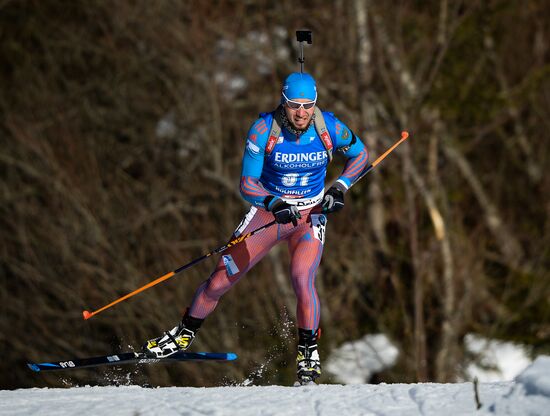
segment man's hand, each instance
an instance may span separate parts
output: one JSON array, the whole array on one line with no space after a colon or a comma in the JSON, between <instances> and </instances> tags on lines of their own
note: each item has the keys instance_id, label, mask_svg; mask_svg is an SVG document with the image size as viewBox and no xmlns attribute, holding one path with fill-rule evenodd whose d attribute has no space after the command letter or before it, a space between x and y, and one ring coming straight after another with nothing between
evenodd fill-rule
<instances>
[{"instance_id":1,"label":"man's hand","mask_svg":"<svg viewBox=\"0 0 550 416\"><path fill-rule=\"evenodd\" d=\"M336 212L340 210L344 207L344 192L335 185L332 185L328 190L323 196L322 205L323 213L331 213Z\"/></svg>"},{"instance_id":2,"label":"man's hand","mask_svg":"<svg viewBox=\"0 0 550 416\"><path fill-rule=\"evenodd\" d=\"M266 208L274 214L276 222L282 224L286 224L292 222L293 226L297 226L298 220L302 217L298 209L295 205L291 205L284 201L278 198L273 198L267 197L265 202ZM277 199L273 202L270 202L274 199Z\"/></svg>"}]
</instances>

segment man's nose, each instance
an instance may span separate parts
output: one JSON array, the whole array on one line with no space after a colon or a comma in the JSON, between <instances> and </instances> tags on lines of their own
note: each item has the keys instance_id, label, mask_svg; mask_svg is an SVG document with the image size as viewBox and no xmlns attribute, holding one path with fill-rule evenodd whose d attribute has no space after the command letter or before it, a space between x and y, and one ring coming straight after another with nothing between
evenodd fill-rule
<instances>
[{"instance_id":1,"label":"man's nose","mask_svg":"<svg viewBox=\"0 0 550 416\"><path fill-rule=\"evenodd\" d=\"M305 110L303 106L301 106L296 112L298 116L302 117L306 115L307 112Z\"/></svg>"}]
</instances>

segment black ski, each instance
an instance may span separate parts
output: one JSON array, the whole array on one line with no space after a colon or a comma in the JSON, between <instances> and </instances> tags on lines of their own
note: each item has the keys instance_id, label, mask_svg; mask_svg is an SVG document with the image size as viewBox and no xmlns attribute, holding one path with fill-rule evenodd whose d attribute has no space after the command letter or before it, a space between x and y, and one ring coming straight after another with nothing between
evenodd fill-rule
<instances>
[{"instance_id":1,"label":"black ski","mask_svg":"<svg viewBox=\"0 0 550 416\"><path fill-rule=\"evenodd\" d=\"M149 364L163 362L186 361L215 361L219 362L232 361L237 359L237 355L233 353L193 352L185 352L181 351L164 358L153 358L145 355L144 353L132 352L85 358L74 358L69 360L38 363L27 363L28 367L35 372L45 371L78 369L82 368L106 365L139 364Z\"/></svg>"}]
</instances>

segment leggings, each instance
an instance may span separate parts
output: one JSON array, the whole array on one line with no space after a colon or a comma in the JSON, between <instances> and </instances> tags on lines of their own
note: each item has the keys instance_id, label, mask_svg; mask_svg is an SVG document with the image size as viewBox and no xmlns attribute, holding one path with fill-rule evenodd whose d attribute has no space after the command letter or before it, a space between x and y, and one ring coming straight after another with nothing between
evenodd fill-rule
<instances>
[{"instance_id":1,"label":"leggings","mask_svg":"<svg viewBox=\"0 0 550 416\"><path fill-rule=\"evenodd\" d=\"M311 213L311 208L300 212L302 216L298 221L298 225L288 224L276 224L234 246L227 249L221 257L215 269L208 279L201 284L195 294L188 314L196 318L204 319L214 310L221 296L229 290L243 276L268 253L271 248L282 241L286 241L290 255L290 274L293 288L297 298L297 319L298 327L315 331L319 327L320 313L320 302L315 286L316 273L321 260L325 233L326 218L323 214ZM241 222L234 234L235 237L252 231L274 220L273 214L253 206Z\"/></svg>"}]
</instances>

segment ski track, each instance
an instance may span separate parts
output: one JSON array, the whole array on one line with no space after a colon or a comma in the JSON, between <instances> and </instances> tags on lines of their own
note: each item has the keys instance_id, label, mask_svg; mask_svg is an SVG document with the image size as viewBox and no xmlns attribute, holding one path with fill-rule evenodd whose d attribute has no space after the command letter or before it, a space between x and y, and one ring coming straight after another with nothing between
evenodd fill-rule
<instances>
[{"instance_id":1,"label":"ski track","mask_svg":"<svg viewBox=\"0 0 550 416\"><path fill-rule=\"evenodd\" d=\"M420 415L424 416L424 413L422 409L422 402L419 402L417 396L417 391L416 387L415 387L408 389L408 394L412 401L417 405Z\"/></svg>"}]
</instances>

